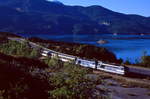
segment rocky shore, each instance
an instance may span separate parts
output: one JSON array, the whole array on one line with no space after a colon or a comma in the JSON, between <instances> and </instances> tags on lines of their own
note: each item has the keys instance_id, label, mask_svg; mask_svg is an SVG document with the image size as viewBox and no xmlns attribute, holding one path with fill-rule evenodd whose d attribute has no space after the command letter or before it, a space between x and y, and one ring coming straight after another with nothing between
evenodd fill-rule
<instances>
[{"instance_id":1,"label":"rocky shore","mask_svg":"<svg viewBox=\"0 0 150 99\"><path fill-rule=\"evenodd\" d=\"M110 43L108 41L104 40L100 40L96 42L99 44L105 44Z\"/></svg>"}]
</instances>

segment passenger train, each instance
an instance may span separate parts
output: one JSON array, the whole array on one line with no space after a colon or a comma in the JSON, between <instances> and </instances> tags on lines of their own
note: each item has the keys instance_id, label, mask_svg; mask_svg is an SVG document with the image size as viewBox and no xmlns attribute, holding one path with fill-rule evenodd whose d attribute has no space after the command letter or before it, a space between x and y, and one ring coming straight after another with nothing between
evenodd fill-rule
<instances>
[{"instance_id":1,"label":"passenger train","mask_svg":"<svg viewBox=\"0 0 150 99\"><path fill-rule=\"evenodd\" d=\"M84 67L95 69L103 71L117 74L121 75L125 75L125 67L123 66L118 66L110 64L103 63L102 61L97 61L82 59L78 57L74 56L61 53L49 50L45 50L42 52L42 56L46 57L50 57L53 58L57 56L57 58L58 56L60 60L64 62L74 62L74 63Z\"/></svg>"}]
</instances>

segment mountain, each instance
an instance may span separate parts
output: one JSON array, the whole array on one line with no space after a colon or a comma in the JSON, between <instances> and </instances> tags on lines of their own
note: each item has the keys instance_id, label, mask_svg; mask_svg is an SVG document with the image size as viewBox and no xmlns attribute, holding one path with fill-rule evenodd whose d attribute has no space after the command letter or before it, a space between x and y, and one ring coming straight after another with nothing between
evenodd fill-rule
<instances>
[{"instance_id":1,"label":"mountain","mask_svg":"<svg viewBox=\"0 0 150 99\"><path fill-rule=\"evenodd\" d=\"M45 0L0 0L0 31L6 32L25 33L37 33L58 34L85 34L112 33L128 33L126 34L150 33L150 18L137 15L129 15L115 12L100 6L95 6L97 5L87 7L77 6L70 6L64 5L64 4L57 1L58 2L52 2Z\"/></svg>"}]
</instances>

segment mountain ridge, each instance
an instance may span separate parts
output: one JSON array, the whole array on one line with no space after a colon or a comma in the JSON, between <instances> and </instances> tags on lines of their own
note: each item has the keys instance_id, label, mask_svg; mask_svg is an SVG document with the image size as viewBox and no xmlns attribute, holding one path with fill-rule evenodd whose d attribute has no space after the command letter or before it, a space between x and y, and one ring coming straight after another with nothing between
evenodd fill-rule
<instances>
[{"instance_id":1,"label":"mountain ridge","mask_svg":"<svg viewBox=\"0 0 150 99\"><path fill-rule=\"evenodd\" d=\"M129 15L112 11L101 6L99 6L95 5L86 7L78 6L68 6L63 4L59 4L55 2L50 2L46 0L11 0L13 1L7 0L0 0L0 10L2 13L0 20L0 31L8 32L23 33L31 33L62 34L93 34L110 33L115 34L113 33L124 34L150 34L150 18L138 15L133 14Z\"/></svg>"}]
</instances>

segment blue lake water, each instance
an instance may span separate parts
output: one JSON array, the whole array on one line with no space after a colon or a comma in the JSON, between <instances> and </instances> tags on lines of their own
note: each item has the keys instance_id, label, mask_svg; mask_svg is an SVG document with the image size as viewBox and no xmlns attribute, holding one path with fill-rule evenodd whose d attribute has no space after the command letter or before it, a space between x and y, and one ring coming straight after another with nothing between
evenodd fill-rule
<instances>
[{"instance_id":1,"label":"blue lake water","mask_svg":"<svg viewBox=\"0 0 150 99\"><path fill-rule=\"evenodd\" d=\"M150 54L150 35L142 35L144 36L138 35L119 35L115 36L111 34L99 35L45 35L41 34L31 35L27 35L23 34L23 36L27 36L27 37L31 36L38 37L46 39L54 40L59 41L72 42L88 44L92 44L92 45L104 47L113 52L118 57L116 58L121 58L125 60L130 60L131 62L135 62L135 60L139 60L143 54L145 50L149 56ZM104 44L98 44L97 41L102 39L105 40L106 40L110 43Z\"/></svg>"}]
</instances>

